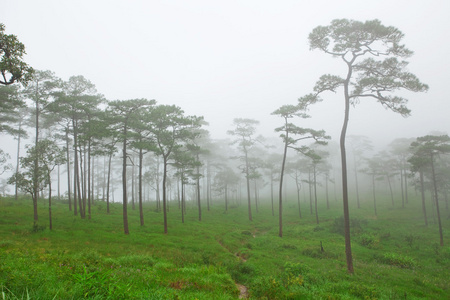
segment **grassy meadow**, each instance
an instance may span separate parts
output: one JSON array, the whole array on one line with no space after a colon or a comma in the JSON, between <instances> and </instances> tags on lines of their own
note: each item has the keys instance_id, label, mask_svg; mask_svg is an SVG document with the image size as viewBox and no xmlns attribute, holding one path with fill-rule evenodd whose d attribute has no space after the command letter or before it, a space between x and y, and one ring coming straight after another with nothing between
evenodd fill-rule
<instances>
[{"instance_id":1,"label":"grassy meadow","mask_svg":"<svg viewBox=\"0 0 450 300\"><path fill-rule=\"evenodd\" d=\"M430 225L425 227L418 198L412 198L404 209L399 203L392 207L389 200L378 199L378 217L374 216L370 198L358 209L351 205L352 245L355 274L349 275L346 270L341 202L332 202L329 210L323 205L319 205L319 225L309 210L309 203L301 202L303 218L299 219L296 201L290 198L285 205L283 238L278 237L277 212L272 216L270 205L261 203L258 212L253 207L253 222L248 221L246 205L232 205L226 212L222 203L214 202L209 212L203 206L203 220L199 222L196 206L189 205L184 225L177 204L170 203L168 235L163 234L163 215L155 210L155 203L145 203L145 226L139 226L139 212L129 208L130 235L123 235L122 204L112 204L111 214L106 214L106 204L97 200L92 209L92 218L83 220L68 210L68 204L64 201L53 203L53 230L48 230L48 207L44 200L39 201L39 223L34 227L31 199L16 200L2 197L0 202L0 299L236 299L240 298L259 299L450 299L450 227L449 212L443 208L444 247L439 246L439 232L429 207Z\"/></svg>"}]
</instances>

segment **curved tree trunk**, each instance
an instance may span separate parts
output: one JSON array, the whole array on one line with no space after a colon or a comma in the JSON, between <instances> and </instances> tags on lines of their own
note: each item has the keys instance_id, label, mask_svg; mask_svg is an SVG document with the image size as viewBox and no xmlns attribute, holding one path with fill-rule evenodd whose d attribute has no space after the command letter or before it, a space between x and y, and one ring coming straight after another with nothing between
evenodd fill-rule
<instances>
[{"instance_id":1,"label":"curved tree trunk","mask_svg":"<svg viewBox=\"0 0 450 300\"><path fill-rule=\"evenodd\" d=\"M347 77L344 83L345 108L345 112L343 125L341 130L340 141L341 158L342 172L342 182L344 221L345 252L346 254L347 269L350 274L353 274L354 272L352 257L351 245L350 228L350 221L348 199L348 188L347 167L347 163L345 143L347 127L348 127L350 105L349 90L349 84L352 72L351 62L347 62L348 66L348 72Z\"/></svg>"}]
</instances>

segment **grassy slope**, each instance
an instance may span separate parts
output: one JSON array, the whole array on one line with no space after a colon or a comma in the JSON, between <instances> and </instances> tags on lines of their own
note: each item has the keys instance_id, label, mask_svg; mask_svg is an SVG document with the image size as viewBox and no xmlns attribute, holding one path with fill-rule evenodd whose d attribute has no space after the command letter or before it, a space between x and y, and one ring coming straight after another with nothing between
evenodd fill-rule
<instances>
[{"instance_id":1,"label":"grassy slope","mask_svg":"<svg viewBox=\"0 0 450 300\"><path fill-rule=\"evenodd\" d=\"M56 203L53 208L54 231L32 227L32 207L29 200L14 201L10 199L0 198L0 284L3 298L62 299L96 298L159 299L238 299L239 293L236 283L248 286L250 298L261 299L362 299L411 299L418 298L441 299L450 298L450 246L439 247L437 225L424 226L418 201L413 198L405 209L391 207L379 200L378 218L373 215L370 202L365 203L361 209L351 209L351 216L354 220L352 243L355 268L355 275L348 275L346 271L343 236L333 231L339 230L339 218L342 214L340 202L333 202L330 211L320 205L319 211L320 225L315 224L315 218L309 214L309 204L303 203L303 218L299 220L297 207L292 200L286 204L284 238L278 238L277 218L272 216L268 205L260 207L260 212L254 214L254 222L248 222L245 205L234 207L225 213L221 205L215 204L209 212L204 209L203 222L198 222L195 207L189 209L185 225L181 223L180 211L172 205L169 215L169 234L163 235L162 214L154 211L154 204L145 205L145 227L139 227L138 211L129 210L130 235L123 234L121 205L115 204L110 215L106 215L104 203L96 202L91 220L82 220L69 212L65 203ZM47 226L47 207L40 200L39 225ZM444 216L444 241L450 241L450 220Z\"/></svg>"}]
</instances>

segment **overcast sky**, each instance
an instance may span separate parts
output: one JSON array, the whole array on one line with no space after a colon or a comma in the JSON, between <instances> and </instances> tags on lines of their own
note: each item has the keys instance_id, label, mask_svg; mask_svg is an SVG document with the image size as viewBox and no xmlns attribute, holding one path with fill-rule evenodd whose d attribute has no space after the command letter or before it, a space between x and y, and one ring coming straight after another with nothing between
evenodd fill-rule
<instances>
[{"instance_id":1,"label":"overcast sky","mask_svg":"<svg viewBox=\"0 0 450 300\"><path fill-rule=\"evenodd\" d=\"M335 18L345 18L364 21L378 18L385 25L398 27L405 35L404 44L416 53L410 58L409 70L430 86L429 93L401 94L408 97L413 116L406 119L382 108L379 104L367 99L351 111L348 134L364 134L377 142L387 143L398 137L416 137L434 131L449 132L450 89L450 1L446 0L329 1L276 1L254 0L250 1L176 0L165 1L29 0L3 1L0 6L0 22L5 24L7 33L16 35L25 44L27 51L26 61L36 69L52 71L65 80L74 75L84 75L108 100L141 98L154 99L161 104L177 104L189 114L202 115L210 124L212 138L225 138L234 117L251 118L261 121L260 133L266 136L275 136L273 130L282 120L269 114L284 104L295 104L298 98L310 92L319 76L326 73L342 74L346 67L341 62L318 51L309 51L307 36L318 25L327 25ZM343 99L341 90L338 94L324 94L324 102L311 109L312 118L304 125L326 130L334 139L338 138L343 116Z\"/></svg>"}]
</instances>

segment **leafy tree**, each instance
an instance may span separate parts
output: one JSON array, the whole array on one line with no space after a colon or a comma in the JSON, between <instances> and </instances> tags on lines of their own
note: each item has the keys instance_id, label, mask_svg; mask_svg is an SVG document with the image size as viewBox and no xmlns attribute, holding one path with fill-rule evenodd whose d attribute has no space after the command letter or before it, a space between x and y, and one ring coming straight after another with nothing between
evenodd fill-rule
<instances>
[{"instance_id":1,"label":"leafy tree","mask_svg":"<svg viewBox=\"0 0 450 300\"><path fill-rule=\"evenodd\" d=\"M252 221L251 201L250 190L250 171L249 152L251 148L255 145L256 141L254 136L256 129L256 125L258 125L259 121L251 119L236 118L232 121L235 128L236 129L227 131L227 134L237 137L233 142L233 144L238 144L238 148L244 155L238 158L244 162L243 171L246 177L247 191L248 208L248 212L249 220Z\"/></svg>"},{"instance_id":2,"label":"leafy tree","mask_svg":"<svg viewBox=\"0 0 450 300\"><path fill-rule=\"evenodd\" d=\"M220 191L218 192L223 193L225 201L225 211L229 210L228 209L229 203L228 195L229 195L230 188L238 183L240 179L239 175L231 168L226 164L223 164L220 168L220 169L216 174L214 178L214 182L215 190Z\"/></svg>"},{"instance_id":3,"label":"leafy tree","mask_svg":"<svg viewBox=\"0 0 450 300\"><path fill-rule=\"evenodd\" d=\"M440 237L440 245L444 246L443 237L443 232L439 204L438 181L439 179L436 170L436 164L440 155L450 153L450 137L447 135L436 136L430 135L418 137L415 142L411 143L412 157L408 160L412 167L412 171L417 172L423 172L425 166L429 166L431 170L430 176L433 186L434 199L436 207Z\"/></svg>"},{"instance_id":4,"label":"leafy tree","mask_svg":"<svg viewBox=\"0 0 450 300\"><path fill-rule=\"evenodd\" d=\"M155 140L156 146L155 153L163 157L163 176L162 180L164 227L164 232L166 235L168 231L167 220L167 195L168 167L169 161L173 159L174 154L182 145L184 141L192 139L193 129L201 126L202 118L193 116L185 116L184 112L181 108L174 105L158 105L151 111L151 117L153 124L151 130Z\"/></svg>"},{"instance_id":5,"label":"leafy tree","mask_svg":"<svg viewBox=\"0 0 450 300\"><path fill-rule=\"evenodd\" d=\"M39 151L39 155L37 155L41 157L42 164L41 168L43 168L46 172L47 180L49 188L49 193L48 197L49 205L49 229L52 230L52 184L51 173L55 167L65 163L66 158L65 156L65 152L63 149L59 148L55 141L50 140L46 139L39 142L38 147Z\"/></svg>"},{"instance_id":6,"label":"leafy tree","mask_svg":"<svg viewBox=\"0 0 450 300\"><path fill-rule=\"evenodd\" d=\"M136 118L140 117L139 110L143 110L147 109L155 104L155 100L139 99L134 99L132 100L123 100L125 101L118 100L109 102L109 109L115 121L113 125L120 133L120 139L122 142L122 177L123 199L123 215L124 233L129 235L128 218L127 207L128 203L127 196L127 161L129 160L129 156L127 150L128 145L132 139L134 133L133 133L131 124L137 124Z\"/></svg>"},{"instance_id":7,"label":"leafy tree","mask_svg":"<svg viewBox=\"0 0 450 300\"><path fill-rule=\"evenodd\" d=\"M24 134L26 132L17 129L12 125L21 121L18 112L19 109L25 107L25 104L21 96L18 86L0 86L0 133L4 133L12 135Z\"/></svg>"},{"instance_id":8,"label":"leafy tree","mask_svg":"<svg viewBox=\"0 0 450 300\"><path fill-rule=\"evenodd\" d=\"M12 170L12 165L6 162L10 159L10 155L7 153L5 153L1 148L0 151L0 175L1 175L7 171Z\"/></svg>"},{"instance_id":9,"label":"leafy tree","mask_svg":"<svg viewBox=\"0 0 450 300\"><path fill-rule=\"evenodd\" d=\"M78 199L79 210L81 218L85 218L86 197L86 190L82 188L81 182L82 172L82 143L80 143L80 139L82 132L82 124L88 121L88 117L86 113L97 106L102 102L103 96L98 94L94 84L87 79L80 75L70 77L68 81L62 83L62 90L56 96L55 100L47 107L49 111L58 116L61 123L67 123L71 128L74 153L74 162L73 179L74 197L75 205ZM76 208L73 213L77 214Z\"/></svg>"},{"instance_id":10,"label":"leafy tree","mask_svg":"<svg viewBox=\"0 0 450 300\"><path fill-rule=\"evenodd\" d=\"M368 137L359 135L350 135L348 138L349 142L352 152L354 168L355 178L355 183L357 202L357 208L360 208L359 181L358 183L358 167L359 167L366 162L366 157L367 153L373 149L373 145Z\"/></svg>"},{"instance_id":11,"label":"leafy tree","mask_svg":"<svg viewBox=\"0 0 450 300\"><path fill-rule=\"evenodd\" d=\"M391 154L395 157L395 162L394 160L392 166L396 166L400 175L400 182L402 201L402 207L405 207L405 202L408 203L408 183L407 179L408 177L406 173L408 167L407 165L407 161L411 154L410 151L410 145L415 139L404 138L396 139L389 144L389 150Z\"/></svg>"},{"instance_id":12,"label":"leafy tree","mask_svg":"<svg viewBox=\"0 0 450 300\"><path fill-rule=\"evenodd\" d=\"M39 150L40 144L36 145L38 146L28 147L27 152L27 156L20 158L20 163L23 171L15 173L13 176L8 179L8 184L17 184L18 188L22 191L30 194L32 198L33 203L34 219L34 224L36 225L38 221L38 217L37 204L38 195L49 183L49 179L48 174L46 168L42 164L42 157L46 154ZM36 160L36 156L40 156L40 165L36 168L35 162ZM37 174L37 180L35 179Z\"/></svg>"},{"instance_id":13,"label":"leafy tree","mask_svg":"<svg viewBox=\"0 0 450 300\"><path fill-rule=\"evenodd\" d=\"M45 113L49 104L49 100L56 90L60 85L60 81L52 72L48 71L36 71L32 79L24 91L25 95L34 102L34 108L35 142L35 146L36 148L39 142L40 124L40 118L41 114ZM39 161L40 155L34 156L35 160L35 164L34 171L39 173ZM35 181L39 180L39 175L36 173L34 177L33 177ZM34 185L37 190L39 185L36 181ZM38 197L37 191L35 191L36 197Z\"/></svg>"},{"instance_id":14,"label":"leafy tree","mask_svg":"<svg viewBox=\"0 0 450 300\"><path fill-rule=\"evenodd\" d=\"M182 223L184 223L184 216L186 211L185 198L185 185L189 183L189 178L196 178L195 170L200 163L196 158L194 153L185 147L180 147L174 151L173 160L172 165L177 169L176 176L180 177L181 187L181 205ZM199 209L200 213L201 211L200 207Z\"/></svg>"},{"instance_id":15,"label":"leafy tree","mask_svg":"<svg viewBox=\"0 0 450 300\"><path fill-rule=\"evenodd\" d=\"M305 113L307 105L310 100L309 96L305 96L304 98L299 98L299 105L284 105L272 113L273 115L277 115L284 118L284 125L275 129L276 132L281 132L280 136L284 143L284 147L282 163L280 175L279 198L279 236L282 237L282 191L284 172L288 148L294 149L299 153L308 156L313 155L311 150L308 146L302 145L300 146L296 144L303 140L312 139L319 143L325 144L324 139L329 139L330 137L326 136L323 130L318 131L308 128L302 128L288 121L296 116L304 119L311 117Z\"/></svg>"},{"instance_id":16,"label":"leafy tree","mask_svg":"<svg viewBox=\"0 0 450 300\"><path fill-rule=\"evenodd\" d=\"M381 157L383 156L383 153L380 154L375 156L371 158L367 158L367 167L362 170L365 173L371 177L372 185L372 191L374 210L374 215L377 216L376 194L376 186L375 182L381 178L379 177L383 175L383 166Z\"/></svg>"},{"instance_id":17,"label":"leafy tree","mask_svg":"<svg viewBox=\"0 0 450 300\"><path fill-rule=\"evenodd\" d=\"M17 36L10 34L9 35L5 33L5 28L4 24L0 23L0 71L1 75L0 82L1 85L9 85L18 82L25 84L30 80L33 75L34 70L28 64L23 61L23 57L26 53L24 44L18 40Z\"/></svg>"},{"instance_id":18,"label":"leafy tree","mask_svg":"<svg viewBox=\"0 0 450 300\"><path fill-rule=\"evenodd\" d=\"M140 109L135 112L136 114L134 118L130 119L130 128L134 131L134 136L131 145L132 148L137 149L139 162L138 163L138 189L140 224L142 226L144 225L143 208L143 161L144 155L150 151L155 150L155 145L151 131L152 122L151 117L151 110L148 106L147 109ZM155 104L155 100L151 101L151 106Z\"/></svg>"},{"instance_id":19,"label":"leafy tree","mask_svg":"<svg viewBox=\"0 0 450 300\"><path fill-rule=\"evenodd\" d=\"M327 74L320 77L314 88L315 93L309 102L313 103L321 99L317 96L325 91L336 92L338 88L343 88L345 112L340 141L342 173L345 245L347 268L349 273L354 273L350 237L350 222L348 202L347 161L345 145L346 134L349 118L350 104L357 104L361 99L370 98L375 99L386 108L405 116L410 115L410 110L406 107L407 99L393 95L393 92L403 89L415 92L427 91L428 86L420 82L416 76L406 70L408 62L400 59L410 57L413 53L401 44L404 35L401 31L394 27L382 25L378 19L364 22L344 19L336 19L328 26L318 26L309 34L309 43L312 50L317 49L336 58L340 58L346 67L346 73L345 77Z\"/></svg>"}]
</instances>

